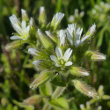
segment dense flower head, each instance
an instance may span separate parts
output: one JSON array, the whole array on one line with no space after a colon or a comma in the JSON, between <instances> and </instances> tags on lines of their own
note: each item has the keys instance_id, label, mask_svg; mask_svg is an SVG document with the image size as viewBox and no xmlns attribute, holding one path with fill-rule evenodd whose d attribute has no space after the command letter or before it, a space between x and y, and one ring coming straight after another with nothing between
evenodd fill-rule
<instances>
[{"instance_id":1,"label":"dense flower head","mask_svg":"<svg viewBox=\"0 0 110 110\"><path fill-rule=\"evenodd\" d=\"M44 6L43 8L42 6L40 9L40 14L38 19L39 25L37 26L33 26L35 28L34 32L31 28L33 23L33 19L29 19L27 15L25 10L21 10L22 14L22 21L20 22L16 16L13 14L10 18L11 23L16 33L10 38L14 40L17 39L27 40L29 38L28 42L27 43L28 53L32 55L33 56L32 63L33 64L34 64L37 71L37 72L41 72L40 73L36 79L34 80L30 86L33 89L38 87L47 81L50 81L50 78L55 84L55 80L54 82L56 76L60 77L61 81L59 81L56 85L58 86L62 84L58 84L64 81L65 78L65 84L65 88L67 83L68 85L70 81L71 82L72 82L77 90L86 95L93 98L97 96L97 92L91 87L87 85L82 81L78 79L75 79L75 77L79 77L77 78L88 76L89 72L82 68L84 66L85 68L85 59L89 58L90 60L95 61L105 60L106 56L100 53L95 52L90 50L90 49L87 43L91 39L94 34L96 30L96 25L94 24L91 26L85 34L83 34L83 28L80 27L75 24L68 24L67 28L65 29L61 28L59 29L58 27L60 24L64 16L64 14L60 12L57 13L53 16L52 21L47 24L47 19ZM72 75L71 79L68 75ZM57 75L54 73L58 73ZM32 35L29 34L31 33Z\"/></svg>"}]
</instances>

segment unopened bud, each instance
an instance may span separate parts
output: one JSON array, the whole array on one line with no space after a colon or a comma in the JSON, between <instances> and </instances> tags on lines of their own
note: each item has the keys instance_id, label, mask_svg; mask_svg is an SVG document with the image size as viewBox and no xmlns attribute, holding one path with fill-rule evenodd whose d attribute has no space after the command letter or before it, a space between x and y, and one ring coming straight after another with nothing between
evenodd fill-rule
<instances>
[{"instance_id":1,"label":"unopened bud","mask_svg":"<svg viewBox=\"0 0 110 110\"><path fill-rule=\"evenodd\" d=\"M5 98L1 98L1 105L4 106L7 104L7 99Z\"/></svg>"},{"instance_id":2,"label":"unopened bud","mask_svg":"<svg viewBox=\"0 0 110 110\"><path fill-rule=\"evenodd\" d=\"M29 48L28 51L29 54L33 55L37 55L38 51L34 48Z\"/></svg>"},{"instance_id":3,"label":"unopened bud","mask_svg":"<svg viewBox=\"0 0 110 110\"><path fill-rule=\"evenodd\" d=\"M40 102L42 97L39 95L36 95L32 96L28 98L23 101L23 104L30 105L35 104Z\"/></svg>"},{"instance_id":4,"label":"unopened bud","mask_svg":"<svg viewBox=\"0 0 110 110\"><path fill-rule=\"evenodd\" d=\"M107 59L105 58L107 57L103 54L95 51L87 51L85 54L85 56L89 59L95 61L99 61Z\"/></svg>"},{"instance_id":5,"label":"unopened bud","mask_svg":"<svg viewBox=\"0 0 110 110\"><path fill-rule=\"evenodd\" d=\"M34 24L34 19L31 17L29 22L30 26L33 26Z\"/></svg>"},{"instance_id":6,"label":"unopened bud","mask_svg":"<svg viewBox=\"0 0 110 110\"><path fill-rule=\"evenodd\" d=\"M102 89L104 89L103 85L100 85L98 91L99 96L101 96L101 98L104 94L104 90Z\"/></svg>"},{"instance_id":7,"label":"unopened bud","mask_svg":"<svg viewBox=\"0 0 110 110\"><path fill-rule=\"evenodd\" d=\"M36 79L31 83L30 88L34 89L38 87L39 86L44 83L51 78L52 74L53 73L48 71L44 70L46 71L42 71Z\"/></svg>"},{"instance_id":8,"label":"unopened bud","mask_svg":"<svg viewBox=\"0 0 110 110\"><path fill-rule=\"evenodd\" d=\"M94 88L93 88L89 86L85 83L83 81L77 80L73 80L75 88L82 93L90 97L91 97L95 98L97 95L97 93Z\"/></svg>"},{"instance_id":9,"label":"unopened bud","mask_svg":"<svg viewBox=\"0 0 110 110\"><path fill-rule=\"evenodd\" d=\"M77 76L88 76L89 75L88 71L87 71L81 67L78 67L72 66L69 71L70 71L71 74Z\"/></svg>"},{"instance_id":10,"label":"unopened bud","mask_svg":"<svg viewBox=\"0 0 110 110\"><path fill-rule=\"evenodd\" d=\"M64 14L60 12L58 13L56 13L53 18L51 22L51 27L55 30L56 30L64 16Z\"/></svg>"},{"instance_id":11,"label":"unopened bud","mask_svg":"<svg viewBox=\"0 0 110 110\"><path fill-rule=\"evenodd\" d=\"M97 110L102 110L102 106L98 106Z\"/></svg>"},{"instance_id":12,"label":"unopened bud","mask_svg":"<svg viewBox=\"0 0 110 110\"><path fill-rule=\"evenodd\" d=\"M17 48L21 46L25 43L22 39L22 41L20 40L16 40L18 41L14 41L12 42L7 44L5 47L6 50L9 51L13 49Z\"/></svg>"},{"instance_id":13,"label":"unopened bud","mask_svg":"<svg viewBox=\"0 0 110 110\"><path fill-rule=\"evenodd\" d=\"M22 20L27 21L29 20L26 10L22 9L21 8Z\"/></svg>"},{"instance_id":14,"label":"unopened bud","mask_svg":"<svg viewBox=\"0 0 110 110\"><path fill-rule=\"evenodd\" d=\"M45 8L44 7L40 7L39 20L40 24L45 24L46 22L46 17Z\"/></svg>"},{"instance_id":15,"label":"unopened bud","mask_svg":"<svg viewBox=\"0 0 110 110\"><path fill-rule=\"evenodd\" d=\"M52 43L44 33L43 34L39 28L37 32L42 43L45 48L49 48L53 46Z\"/></svg>"},{"instance_id":16,"label":"unopened bud","mask_svg":"<svg viewBox=\"0 0 110 110\"><path fill-rule=\"evenodd\" d=\"M80 109L82 110L86 110L84 104L80 104Z\"/></svg>"},{"instance_id":17,"label":"unopened bud","mask_svg":"<svg viewBox=\"0 0 110 110\"><path fill-rule=\"evenodd\" d=\"M110 100L110 96L108 95L103 95L102 99L103 98L105 100Z\"/></svg>"},{"instance_id":18,"label":"unopened bud","mask_svg":"<svg viewBox=\"0 0 110 110\"><path fill-rule=\"evenodd\" d=\"M94 23L89 29L86 34L85 37L88 36L89 36L89 39L93 36L96 30L96 25Z\"/></svg>"}]
</instances>

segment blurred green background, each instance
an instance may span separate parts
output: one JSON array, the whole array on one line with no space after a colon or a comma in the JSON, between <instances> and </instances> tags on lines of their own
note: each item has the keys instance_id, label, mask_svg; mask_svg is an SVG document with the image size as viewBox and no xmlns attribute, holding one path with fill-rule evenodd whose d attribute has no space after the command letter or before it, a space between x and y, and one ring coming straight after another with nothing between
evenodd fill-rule
<instances>
[{"instance_id":1,"label":"blurred green background","mask_svg":"<svg viewBox=\"0 0 110 110\"><path fill-rule=\"evenodd\" d=\"M85 65L90 68L92 74L88 77L87 82L92 85L93 85L97 90L100 85L104 85L104 93L110 95L110 7L104 6L99 4L102 2L102 1L109 4L110 0L0 0L0 110L34 110L32 107L21 107L18 102L22 102L23 100L24 99L35 94L39 92L39 90L32 90L28 87L33 78L33 77L36 72L33 67L33 66L28 64L30 56L26 54L26 49L25 51L22 47L18 49L10 51L6 51L5 49L5 45L11 41L9 37L12 35L13 30L11 25L9 21L9 17L13 14L15 14L19 17L20 17L20 13L22 8L26 10L29 16L34 18L37 26L38 21L37 21L39 14L39 9L42 5L43 6L45 7L48 18L47 20L50 21L55 13L60 11L61 12L65 13L65 16L62 22L62 28L66 28L68 23L76 23L85 29L83 31L87 31L88 27L95 23L97 27L93 43L92 42L91 46L94 51L94 49L98 50L103 53L106 54L107 58L106 61L102 62L92 62L92 65ZM83 103L84 104L91 99L77 92L70 87L68 87L64 94L68 94L68 97L74 97L75 99L71 105L71 110L80 110L80 109L79 105ZM110 110L110 100L101 100L103 101L99 101L99 105L103 106L102 107L102 110ZM41 105L38 104L34 107L36 108L35 110L41 110ZM83 11L85 13L81 16L76 14L79 14ZM68 19L71 15L72 16L74 17L69 19ZM99 9L96 7L99 6ZM96 11L94 14L94 10ZM20 50L22 49L23 51Z\"/></svg>"}]
</instances>

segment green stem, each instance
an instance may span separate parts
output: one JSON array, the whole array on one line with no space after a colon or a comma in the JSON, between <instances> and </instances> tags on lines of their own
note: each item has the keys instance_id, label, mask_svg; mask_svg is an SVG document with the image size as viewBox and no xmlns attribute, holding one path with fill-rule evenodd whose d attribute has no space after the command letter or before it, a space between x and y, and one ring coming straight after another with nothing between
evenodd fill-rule
<instances>
[{"instance_id":1,"label":"green stem","mask_svg":"<svg viewBox=\"0 0 110 110\"><path fill-rule=\"evenodd\" d=\"M55 91L53 92L52 97L54 99L59 97L64 91L66 87L57 87ZM47 101L43 108L43 110L51 110L51 106L49 105L48 101Z\"/></svg>"}]
</instances>

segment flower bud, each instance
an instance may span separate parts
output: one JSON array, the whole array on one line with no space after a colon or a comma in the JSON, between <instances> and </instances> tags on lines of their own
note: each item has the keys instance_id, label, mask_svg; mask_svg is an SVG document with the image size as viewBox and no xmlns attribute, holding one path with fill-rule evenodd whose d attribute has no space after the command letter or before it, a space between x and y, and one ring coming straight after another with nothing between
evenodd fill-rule
<instances>
[{"instance_id":1,"label":"flower bud","mask_svg":"<svg viewBox=\"0 0 110 110\"><path fill-rule=\"evenodd\" d=\"M103 85L100 85L98 89L98 93L100 97L101 95L101 98L104 94L104 90L102 89L104 89Z\"/></svg>"},{"instance_id":2,"label":"flower bud","mask_svg":"<svg viewBox=\"0 0 110 110\"><path fill-rule=\"evenodd\" d=\"M37 32L38 34L40 39L43 45L46 49L52 47L53 46L51 41L49 40L47 36L42 33L40 29L39 28Z\"/></svg>"},{"instance_id":3,"label":"flower bud","mask_svg":"<svg viewBox=\"0 0 110 110\"><path fill-rule=\"evenodd\" d=\"M102 110L102 106L98 106L97 110Z\"/></svg>"},{"instance_id":4,"label":"flower bud","mask_svg":"<svg viewBox=\"0 0 110 110\"><path fill-rule=\"evenodd\" d=\"M48 71L44 70L46 71L42 71L36 79L31 83L30 88L34 89L38 87L39 86L44 83L51 78L52 74L53 73Z\"/></svg>"},{"instance_id":5,"label":"flower bud","mask_svg":"<svg viewBox=\"0 0 110 110\"><path fill-rule=\"evenodd\" d=\"M28 98L23 101L23 104L28 105L30 105L35 104L40 102L42 97L39 95L35 95L33 96L32 96Z\"/></svg>"},{"instance_id":6,"label":"flower bud","mask_svg":"<svg viewBox=\"0 0 110 110\"><path fill-rule=\"evenodd\" d=\"M103 95L102 99L105 100L110 100L110 96L108 95Z\"/></svg>"},{"instance_id":7,"label":"flower bud","mask_svg":"<svg viewBox=\"0 0 110 110\"><path fill-rule=\"evenodd\" d=\"M21 9L22 18L22 22L24 19L24 21L28 21L29 19L27 13L24 9Z\"/></svg>"},{"instance_id":8,"label":"flower bud","mask_svg":"<svg viewBox=\"0 0 110 110\"><path fill-rule=\"evenodd\" d=\"M10 43L8 43L5 47L6 50L9 51L16 48L20 47L21 45L25 43L25 42L18 40L16 41L14 41Z\"/></svg>"},{"instance_id":9,"label":"flower bud","mask_svg":"<svg viewBox=\"0 0 110 110\"><path fill-rule=\"evenodd\" d=\"M79 76L88 76L89 75L88 71L87 71L84 69L80 67L78 67L72 66L69 70L69 71L72 75Z\"/></svg>"},{"instance_id":10,"label":"flower bud","mask_svg":"<svg viewBox=\"0 0 110 110\"><path fill-rule=\"evenodd\" d=\"M103 54L95 51L87 51L85 54L85 56L89 59L95 61L99 61L107 59L105 58L107 57Z\"/></svg>"},{"instance_id":11,"label":"flower bud","mask_svg":"<svg viewBox=\"0 0 110 110\"><path fill-rule=\"evenodd\" d=\"M51 22L51 27L55 30L56 30L64 16L64 14L60 12L58 13L56 13L53 18Z\"/></svg>"},{"instance_id":12,"label":"flower bud","mask_svg":"<svg viewBox=\"0 0 110 110\"><path fill-rule=\"evenodd\" d=\"M80 109L82 110L86 110L85 106L83 105L85 104L80 104Z\"/></svg>"},{"instance_id":13,"label":"flower bud","mask_svg":"<svg viewBox=\"0 0 110 110\"><path fill-rule=\"evenodd\" d=\"M33 55L37 55L38 51L34 48L29 48L28 51L29 54Z\"/></svg>"},{"instance_id":14,"label":"flower bud","mask_svg":"<svg viewBox=\"0 0 110 110\"><path fill-rule=\"evenodd\" d=\"M85 37L85 38L89 36L89 40L94 34L96 29L96 25L94 23L89 29L86 34Z\"/></svg>"},{"instance_id":15,"label":"flower bud","mask_svg":"<svg viewBox=\"0 0 110 110\"><path fill-rule=\"evenodd\" d=\"M39 23L41 24L45 24L46 22L46 17L45 8L44 7L40 7L39 18Z\"/></svg>"},{"instance_id":16,"label":"flower bud","mask_svg":"<svg viewBox=\"0 0 110 110\"><path fill-rule=\"evenodd\" d=\"M95 98L97 95L97 93L94 88L91 87L86 84L82 81L78 80L73 80L74 85L77 90L86 95L90 97L91 97Z\"/></svg>"},{"instance_id":17,"label":"flower bud","mask_svg":"<svg viewBox=\"0 0 110 110\"><path fill-rule=\"evenodd\" d=\"M54 42L57 43L57 38L49 31L45 31L45 32L50 39Z\"/></svg>"}]
</instances>

